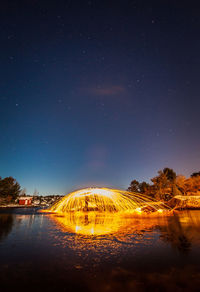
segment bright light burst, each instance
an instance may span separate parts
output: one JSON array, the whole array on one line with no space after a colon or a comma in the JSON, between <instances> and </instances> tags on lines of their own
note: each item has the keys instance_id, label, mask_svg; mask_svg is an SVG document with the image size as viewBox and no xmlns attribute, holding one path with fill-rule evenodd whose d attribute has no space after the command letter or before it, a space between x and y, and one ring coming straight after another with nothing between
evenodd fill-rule
<instances>
[{"instance_id":1,"label":"bright light burst","mask_svg":"<svg viewBox=\"0 0 200 292\"><path fill-rule=\"evenodd\" d=\"M160 213L168 209L163 203L152 199L146 196L136 193L125 191L113 189L103 188L86 188L70 193L54 204L48 211L58 213L81 212L97 211L100 212L109 212L113 213L117 212L126 213L138 213L138 214L146 212L147 213L158 211Z\"/></svg>"}]
</instances>

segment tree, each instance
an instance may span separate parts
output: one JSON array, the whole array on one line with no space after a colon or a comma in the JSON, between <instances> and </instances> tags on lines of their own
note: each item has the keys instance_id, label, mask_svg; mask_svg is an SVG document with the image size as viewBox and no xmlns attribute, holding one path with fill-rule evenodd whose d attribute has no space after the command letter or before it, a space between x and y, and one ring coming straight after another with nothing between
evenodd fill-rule
<instances>
[{"instance_id":1,"label":"tree","mask_svg":"<svg viewBox=\"0 0 200 292\"><path fill-rule=\"evenodd\" d=\"M200 176L200 170L199 172L195 172L191 174L192 179L193 177L197 177Z\"/></svg>"},{"instance_id":2,"label":"tree","mask_svg":"<svg viewBox=\"0 0 200 292\"><path fill-rule=\"evenodd\" d=\"M27 191L26 188L24 188L20 191L19 195L22 196L26 196Z\"/></svg>"},{"instance_id":3,"label":"tree","mask_svg":"<svg viewBox=\"0 0 200 292\"><path fill-rule=\"evenodd\" d=\"M176 184L179 190L181 191L182 195L199 195L200 193L200 176L196 175L195 175L188 178L183 177L185 176L178 176L176 179Z\"/></svg>"},{"instance_id":4,"label":"tree","mask_svg":"<svg viewBox=\"0 0 200 292\"><path fill-rule=\"evenodd\" d=\"M181 195L185 195L187 191L187 189L186 180L187 180L185 176L181 175L178 175L176 178L176 182L175 182L177 187L180 192Z\"/></svg>"},{"instance_id":5,"label":"tree","mask_svg":"<svg viewBox=\"0 0 200 292\"><path fill-rule=\"evenodd\" d=\"M192 177L191 177L186 180L187 190L187 195L195 195L199 194L200 190L200 176L194 176Z\"/></svg>"},{"instance_id":6,"label":"tree","mask_svg":"<svg viewBox=\"0 0 200 292\"><path fill-rule=\"evenodd\" d=\"M177 174L176 176L176 172L174 172L174 170L167 167L163 169L163 172L166 176L169 181L174 182L176 178Z\"/></svg>"},{"instance_id":7,"label":"tree","mask_svg":"<svg viewBox=\"0 0 200 292\"><path fill-rule=\"evenodd\" d=\"M139 192L145 194L147 193L150 188L150 184L147 183L143 181L143 182L139 184Z\"/></svg>"},{"instance_id":8,"label":"tree","mask_svg":"<svg viewBox=\"0 0 200 292\"><path fill-rule=\"evenodd\" d=\"M128 189L129 191L136 192L152 197L156 198L158 200L165 201L169 200L175 196L180 195L187 195L187 196L191 195L200 196L200 172L196 172L192 174L188 179L182 175L177 176L175 171L170 168L166 167L162 170L158 171L158 175L151 179L152 183L153 184L149 184L145 182L140 183L136 180L132 181Z\"/></svg>"},{"instance_id":9,"label":"tree","mask_svg":"<svg viewBox=\"0 0 200 292\"><path fill-rule=\"evenodd\" d=\"M151 191L150 192L151 187L150 184L147 183L143 181L142 183L138 182L137 180L133 180L130 185L128 189L127 190L131 192L137 192L143 194L152 196Z\"/></svg>"},{"instance_id":10,"label":"tree","mask_svg":"<svg viewBox=\"0 0 200 292\"><path fill-rule=\"evenodd\" d=\"M153 182L153 187L155 194L155 198L159 200L163 200L163 201L171 199L174 195L176 195L178 191L175 184L176 177L176 173L171 169L167 167L162 170L158 171L158 176L155 177L150 180Z\"/></svg>"},{"instance_id":11,"label":"tree","mask_svg":"<svg viewBox=\"0 0 200 292\"><path fill-rule=\"evenodd\" d=\"M129 188L128 186L128 191L135 192L139 192L139 182L136 180L132 180L134 181L131 181Z\"/></svg>"},{"instance_id":12,"label":"tree","mask_svg":"<svg viewBox=\"0 0 200 292\"><path fill-rule=\"evenodd\" d=\"M7 177L3 179L1 177L0 180L0 197L5 199L12 200L16 199L20 192L20 186L18 182L12 177Z\"/></svg>"},{"instance_id":13,"label":"tree","mask_svg":"<svg viewBox=\"0 0 200 292\"><path fill-rule=\"evenodd\" d=\"M158 176L155 177L150 180L153 182L153 187L155 194L155 198L158 200L165 200L165 195L169 193L171 189L170 188L171 185L168 179L166 174L162 171L158 171Z\"/></svg>"}]
</instances>

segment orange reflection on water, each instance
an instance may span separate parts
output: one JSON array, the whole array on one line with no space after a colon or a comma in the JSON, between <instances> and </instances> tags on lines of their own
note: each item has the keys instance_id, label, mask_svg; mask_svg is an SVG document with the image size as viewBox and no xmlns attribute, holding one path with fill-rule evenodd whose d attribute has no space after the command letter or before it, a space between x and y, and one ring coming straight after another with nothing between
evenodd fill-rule
<instances>
[{"instance_id":1,"label":"orange reflection on water","mask_svg":"<svg viewBox=\"0 0 200 292\"><path fill-rule=\"evenodd\" d=\"M55 221L62 230L66 232L79 234L84 235L103 235L116 233L121 234L128 233L132 233L137 230L142 230L151 228L159 223L166 224L166 216L156 216L153 214L151 215L141 216L138 211L138 215L131 216L131 215L127 216L123 215L106 213L90 212L79 212L75 213L71 213L64 215L60 215L50 214L51 218Z\"/></svg>"},{"instance_id":2,"label":"orange reflection on water","mask_svg":"<svg viewBox=\"0 0 200 292\"><path fill-rule=\"evenodd\" d=\"M144 251L148 252L149 248L154 248L155 244L159 248L161 244L169 245L182 253L186 253L190 252L192 246L199 246L200 242L200 211L195 211L181 212L171 212L166 215L166 213L155 214L155 213L146 215L142 214L134 215L123 215L106 213L90 212L82 212L70 213L67 215L49 214L50 217L56 225L63 233L56 237L56 244L65 247L66 245L80 254L86 260L89 250L94 252L94 259L98 259L98 254L103 254L108 256L120 254L121 252L121 248L128 248L132 254L137 251L139 247L147 247Z\"/></svg>"}]
</instances>

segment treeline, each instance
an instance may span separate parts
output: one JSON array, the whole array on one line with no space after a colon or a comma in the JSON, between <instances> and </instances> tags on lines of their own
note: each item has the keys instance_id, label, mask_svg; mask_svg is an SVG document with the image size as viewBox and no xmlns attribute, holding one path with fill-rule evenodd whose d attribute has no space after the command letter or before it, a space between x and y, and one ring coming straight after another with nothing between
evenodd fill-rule
<instances>
[{"instance_id":1,"label":"treeline","mask_svg":"<svg viewBox=\"0 0 200 292\"><path fill-rule=\"evenodd\" d=\"M134 192L142 193L143 194L162 201L168 201L175 196L180 195L184 196L199 195L200 197L200 172L195 172L188 178L182 175L177 175L173 169L167 167L162 170L158 171L158 175L151 179L151 183L143 182L138 182L137 180L133 180L130 184L128 190Z\"/></svg>"},{"instance_id":2,"label":"treeline","mask_svg":"<svg viewBox=\"0 0 200 292\"><path fill-rule=\"evenodd\" d=\"M158 175L151 179L151 183L143 182L138 182L137 180L133 180L128 188L129 191L136 192L149 196L158 200L164 201L168 201L174 197L178 195L187 196L192 196L196 195L200 196L200 171L194 173L188 178L182 175L177 175L173 169L167 167L162 170L158 171ZM11 202L15 200L23 191L21 191L19 183L11 176L3 179L0 176L0 203L4 202Z\"/></svg>"}]
</instances>

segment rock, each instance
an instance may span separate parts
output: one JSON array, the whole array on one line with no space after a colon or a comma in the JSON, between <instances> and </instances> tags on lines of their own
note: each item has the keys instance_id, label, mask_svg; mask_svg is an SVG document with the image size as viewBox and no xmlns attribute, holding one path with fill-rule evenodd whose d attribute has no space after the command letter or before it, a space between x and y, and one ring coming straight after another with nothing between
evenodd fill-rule
<instances>
[{"instance_id":1,"label":"rock","mask_svg":"<svg viewBox=\"0 0 200 292\"><path fill-rule=\"evenodd\" d=\"M182 196L178 195L180 196L176 196L169 201L168 204L171 208L178 209L200 209L200 196Z\"/></svg>"}]
</instances>

